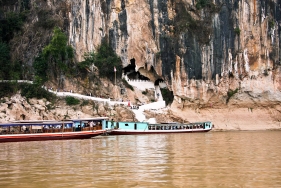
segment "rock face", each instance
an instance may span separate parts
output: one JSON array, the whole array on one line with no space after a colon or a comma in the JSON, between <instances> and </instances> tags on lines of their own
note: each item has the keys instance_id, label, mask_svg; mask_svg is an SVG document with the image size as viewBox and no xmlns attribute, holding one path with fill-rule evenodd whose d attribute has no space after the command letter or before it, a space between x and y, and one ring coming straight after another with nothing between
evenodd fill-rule
<instances>
[{"instance_id":1,"label":"rock face","mask_svg":"<svg viewBox=\"0 0 281 188\"><path fill-rule=\"evenodd\" d=\"M0 110L0 122L5 123L10 121L27 120L52 120L75 119L79 118L100 117L109 117L114 119L114 121L135 121L134 113L129 110L126 106L118 106L120 105L113 106L109 106L105 103L101 102L94 102L90 101L86 102L80 101L81 104L73 106L66 105L64 98L59 98L54 104L44 99L39 100L37 99L27 99L19 94L17 94L10 97L6 97L1 99Z\"/></svg>"},{"instance_id":2,"label":"rock face","mask_svg":"<svg viewBox=\"0 0 281 188\"><path fill-rule=\"evenodd\" d=\"M87 0L83 1L69 1L70 10L69 15L69 40L76 51L77 59L82 61L82 55L86 52L95 50L103 38L107 37L112 47L121 58L124 68L134 60L137 69L143 75L154 70L156 74L148 74L150 80L155 81L160 78L164 80L175 96L175 101L181 103L186 100L206 103L217 95L220 102L225 103L228 91L237 89L241 92L251 93L256 96L266 92L269 101L281 101L280 89L281 89L280 46L281 2L276 0L260 1L239 0L221 1L165 0L166 1L154 0L145 1L135 0L113 0L109 1L95 0Z\"/></svg>"},{"instance_id":3,"label":"rock face","mask_svg":"<svg viewBox=\"0 0 281 188\"><path fill-rule=\"evenodd\" d=\"M199 111L207 108L228 109L212 113L220 113L223 118L215 120L217 125L230 120L227 114L232 107L238 112L232 116L237 117L248 109L255 109L269 108L273 109L275 115L269 115L267 121L278 122L278 113L280 116L280 110L276 110L281 100L281 56L280 52L281 2L277 0L258 1L242 0L213 1L209 0L150 0L146 1L136 0L113 0L109 1L95 0L88 0L84 1L73 1L69 2L71 9L69 16L69 32L70 42L76 50L77 59L81 60L84 52L93 51L106 36L111 46L121 58L124 67L134 63L136 71L154 81L163 79L168 87L174 93L174 101L171 109L176 115L184 117L190 110L196 113L198 118ZM239 125L233 125L234 129L240 129L243 123ZM268 114L267 110L258 114ZM190 121L197 120L191 117ZM207 118L214 120L213 116ZM183 113L178 113L179 108ZM255 114L259 110L254 110Z\"/></svg>"}]
</instances>

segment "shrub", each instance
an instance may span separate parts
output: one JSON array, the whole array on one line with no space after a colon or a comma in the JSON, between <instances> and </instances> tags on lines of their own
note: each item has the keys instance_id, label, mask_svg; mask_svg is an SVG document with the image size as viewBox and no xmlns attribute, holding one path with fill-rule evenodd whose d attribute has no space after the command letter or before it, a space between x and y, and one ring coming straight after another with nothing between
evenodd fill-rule
<instances>
[{"instance_id":1,"label":"shrub","mask_svg":"<svg viewBox=\"0 0 281 188\"><path fill-rule=\"evenodd\" d=\"M275 23L274 24L274 20L270 20L269 23L269 27L270 29L274 27Z\"/></svg>"},{"instance_id":2,"label":"shrub","mask_svg":"<svg viewBox=\"0 0 281 188\"><path fill-rule=\"evenodd\" d=\"M75 97L67 96L65 99L67 105L76 105L80 103L79 99L73 98Z\"/></svg>"},{"instance_id":3,"label":"shrub","mask_svg":"<svg viewBox=\"0 0 281 188\"><path fill-rule=\"evenodd\" d=\"M112 48L104 41L103 41L99 47L98 47L96 52L89 52L84 54L84 61L79 63L79 67L80 69L87 68L93 64L98 68L100 77L104 77L113 78L114 76L114 68L116 68L116 75L117 77L121 77L122 71L122 64L121 60L116 54Z\"/></svg>"},{"instance_id":4,"label":"shrub","mask_svg":"<svg viewBox=\"0 0 281 188\"><path fill-rule=\"evenodd\" d=\"M17 90L17 85L16 87L15 83L0 83L0 97L10 96L16 93L18 89Z\"/></svg>"},{"instance_id":5,"label":"shrub","mask_svg":"<svg viewBox=\"0 0 281 188\"><path fill-rule=\"evenodd\" d=\"M48 100L48 101L52 101L56 99L56 97L53 93L49 92L43 88L39 85L35 84L31 84L23 83L25 84L20 84L21 95L26 97L27 99L30 98L35 98L40 99L44 98Z\"/></svg>"},{"instance_id":6,"label":"shrub","mask_svg":"<svg viewBox=\"0 0 281 188\"><path fill-rule=\"evenodd\" d=\"M200 9L205 7L211 3L209 0L200 0L196 3L196 7L199 11Z\"/></svg>"},{"instance_id":7,"label":"shrub","mask_svg":"<svg viewBox=\"0 0 281 188\"><path fill-rule=\"evenodd\" d=\"M89 101L87 100L82 100L82 104L81 102L80 106L85 106L89 104Z\"/></svg>"},{"instance_id":8,"label":"shrub","mask_svg":"<svg viewBox=\"0 0 281 188\"><path fill-rule=\"evenodd\" d=\"M240 35L241 31L239 27L236 27L234 30L234 32L238 35Z\"/></svg>"},{"instance_id":9,"label":"shrub","mask_svg":"<svg viewBox=\"0 0 281 188\"><path fill-rule=\"evenodd\" d=\"M21 83L13 82L7 82L3 83L0 83L0 97L9 96L16 94L19 90L21 94L21 95L27 98L27 99L32 98L42 99L43 98L47 99L49 101L55 100L56 98L56 96L52 93L49 92L38 85L36 84Z\"/></svg>"},{"instance_id":10,"label":"shrub","mask_svg":"<svg viewBox=\"0 0 281 188\"><path fill-rule=\"evenodd\" d=\"M6 13L5 18L2 18L1 25L0 33L0 37L1 37L3 42L8 42L13 38L16 33L16 32L20 31L27 17L28 11L23 11L19 13L11 12Z\"/></svg>"},{"instance_id":11,"label":"shrub","mask_svg":"<svg viewBox=\"0 0 281 188\"><path fill-rule=\"evenodd\" d=\"M58 28L57 27L53 30L54 34L51 41L35 59L33 65L35 72L35 76L39 77L38 78L37 80L41 80L43 82L47 81L47 78L50 77L62 74L63 73L68 73L72 71L72 60L74 56L73 48L69 45L67 44L68 42L67 36Z\"/></svg>"},{"instance_id":12,"label":"shrub","mask_svg":"<svg viewBox=\"0 0 281 188\"><path fill-rule=\"evenodd\" d=\"M237 88L234 90L229 89L229 91L227 93L227 98L226 103L228 103L231 97L237 93L238 92L238 88Z\"/></svg>"}]
</instances>

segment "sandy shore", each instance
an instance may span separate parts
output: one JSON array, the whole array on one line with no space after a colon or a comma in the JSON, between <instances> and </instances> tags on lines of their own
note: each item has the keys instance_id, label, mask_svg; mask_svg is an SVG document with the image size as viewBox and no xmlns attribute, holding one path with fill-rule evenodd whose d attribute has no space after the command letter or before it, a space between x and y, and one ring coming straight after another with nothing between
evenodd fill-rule
<instances>
[{"instance_id":1,"label":"sandy shore","mask_svg":"<svg viewBox=\"0 0 281 188\"><path fill-rule=\"evenodd\" d=\"M207 109L194 109L196 110L188 109L183 109L183 110L176 108L172 108L171 110L173 114L180 117L184 117L186 121L192 122L205 121L211 121L214 126L214 131L233 130L281 130L281 124L280 117L281 119L280 110L273 108L258 108L254 109L244 108L229 108L215 109L211 108Z\"/></svg>"}]
</instances>

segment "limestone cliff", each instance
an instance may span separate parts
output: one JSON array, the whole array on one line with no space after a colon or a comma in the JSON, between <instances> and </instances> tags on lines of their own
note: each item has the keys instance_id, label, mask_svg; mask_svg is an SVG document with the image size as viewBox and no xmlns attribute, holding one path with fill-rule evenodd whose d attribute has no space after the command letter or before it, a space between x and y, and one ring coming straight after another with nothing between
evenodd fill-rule
<instances>
[{"instance_id":1,"label":"limestone cliff","mask_svg":"<svg viewBox=\"0 0 281 188\"><path fill-rule=\"evenodd\" d=\"M225 1L219 0L150 0L146 1L138 0L86 0L84 1L68 1L70 8L69 15L69 34L70 42L76 50L77 59L81 60L84 52L95 50L103 38L107 36L112 47L121 58L124 68L132 63L135 63L135 69L153 81L163 79L175 96L175 101L186 104L190 101L204 104L214 102L224 103L228 102L228 93L235 90L255 97L259 96L268 101L281 101L280 91L281 87L280 48L281 2L277 0L260 1L256 0L229 0ZM152 72L157 74L148 74Z\"/></svg>"}]
</instances>

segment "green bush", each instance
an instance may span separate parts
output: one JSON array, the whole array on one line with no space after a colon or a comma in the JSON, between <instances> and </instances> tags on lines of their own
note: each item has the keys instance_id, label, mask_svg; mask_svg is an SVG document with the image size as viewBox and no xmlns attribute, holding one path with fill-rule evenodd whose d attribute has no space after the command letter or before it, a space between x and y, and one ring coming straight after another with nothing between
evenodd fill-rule
<instances>
[{"instance_id":1,"label":"green bush","mask_svg":"<svg viewBox=\"0 0 281 188\"><path fill-rule=\"evenodd\" d=\"M53 93L49 92L43 88L36 84L21 83L13 82L6 82L4 83L0 83L0 97L11 96L19 92L20 90L21 95L27 98L27 99L32 98L42 99L43 98L47 99L48 101L52 101L56 99L56 97Z\"/></svg>"},{"instance_id":2,"label":"green bush","mask_svg":"<svg viewBox=\"0 0 281 188\"><path fill-rule=\"evenodd\" d=\"M80 106L85 106L89 104L89 100L82 100L82 104L81 102Z\"/></svg>"},{"instance_id":3,"label":"green bush","mask_svg":"<svg viewBox=\"0 0 281 188\"><path fill-rule=\"evenodd\" d=\"M9 79L10 77L10 73L9 75L11 68L10 59L9 55L10 51L9 53L9 48L7 44L5 43L0 42L0 68L1 66L0 73L0 79Z\"/></svg>"},{"instance_id":4,"label":"green bush","mask_svg":"<svg viewBox=\"0 0 281 188\"><path fill-rule=\"evenodd\" d=\"M227 92L227 96L226 103L228 103L231 97L235 95L239 90L237 87L235 90L228 89L230 90Z\"/></svg>"},{"instance_id":5,"label":"green bush","mask_svg":"<svg viewBox=\"0 0 281 188\"><path fill-rule=\"evenodd\" d=\"M117 77L121 77L122 73L122 64L121 60L116 54L113 49L109 46L109 44L104 41L102 41L101 45L98 47L96 52L89 52L84 54L84 58L85 60L79 63L78 67L81 69L88 68L93 64L98 68L100 77L114 78L114 68L116 68L116 75Z\"/></svg>"},{"instance_id":6,"label":"green bush","mask_svg":"<svg viewBox=\"0 0 281 188\"><path fill-rule=\"evenodd\" d=\"M234 30L234 32L238 35L240 35L241 31L239 27L236 27Z\"/></svg>"},{"instance_id":7,"label":"green bush","mask_svg":"<svg viewBox=\"0 0 281 188\"><path fill-rule=\"evenodd\" d=\"M274 20L270 20L269 23L269 27L270 29L274 27L275 23Z\"/></svg>"},{"instance_id":8,"label":"green bush","mask_svg":"<svg viewBox=\"0 0 281 188\"><path fill-rule=\"evenodd\" d=\"M0 30L0 37L1 37L3 42L9 42L14 36L15 32L16 32L20 31L23 25L23 24L27 17L28 11L23 11L19 13L11 12L6 13L6 14L4 18L2 18Z\"/></svg>"},{"instance_id":9,"label":"green bush","mask_svg":"<svg viewBox=\"0 0 281 188\"><path fill-rule=\"evenodd\" d=\"M51 41L35 59L33 66L35 71L35 75L39 78L36 80L40 80L44 83L48 78L53 76L56 78L57 75L61 75L63 73L68 73L72 72L72 59L74 58L74 54L73 49L69 44L68 46L68 40L66 34L63 33L60 29L56 27L53 32L54 32L54 34Z\"/></svg>"},{"instance_id":10,"label":"green bush","mask_svg":"<svg viewBox=\"0 0 281 188\"><path fill-rule=\"evenodd\" d=\"M70 96L67 96L65 99L67 105L76 105L80 103L80 100Z\"/></svg>"},{"instance_id":11,"label":"green bush","mask_svg":"<svg viewBox=\"0 0 281 188\"><path fill-rule=\"evenodd\" d=\"M198 2L196 3L196 7L199 11L201 8L207 7L206 6L211 4L212 3L208 0L198 0Z\"/></svg>"},{"instance_id":12,"label":"green bush","mask_svg":"<svg viewBox=\"0 0 281 188\"><path fill-rule=\"evenodd\" d=\"M0 96L1 98L4 97L10 96L14 94L16 94L16 93L18 89L16 83L0 83Z\"/></svg>"},{"instance_id":13,"label":"green bush","mask_svg":"<svg viewBox=\"0 0 281 188\"><path fill-rule=\"evenodd\" d=\"M25 84L20 84L21 95L26 97L27 99L30 98L35 98L40 99L44 98L48 100L48 101L52 101L56 99L56 95L50 92L49 92L43 88L39 85L35 84L31 84L23 83Z\"/></svg>"}]
</instances>

